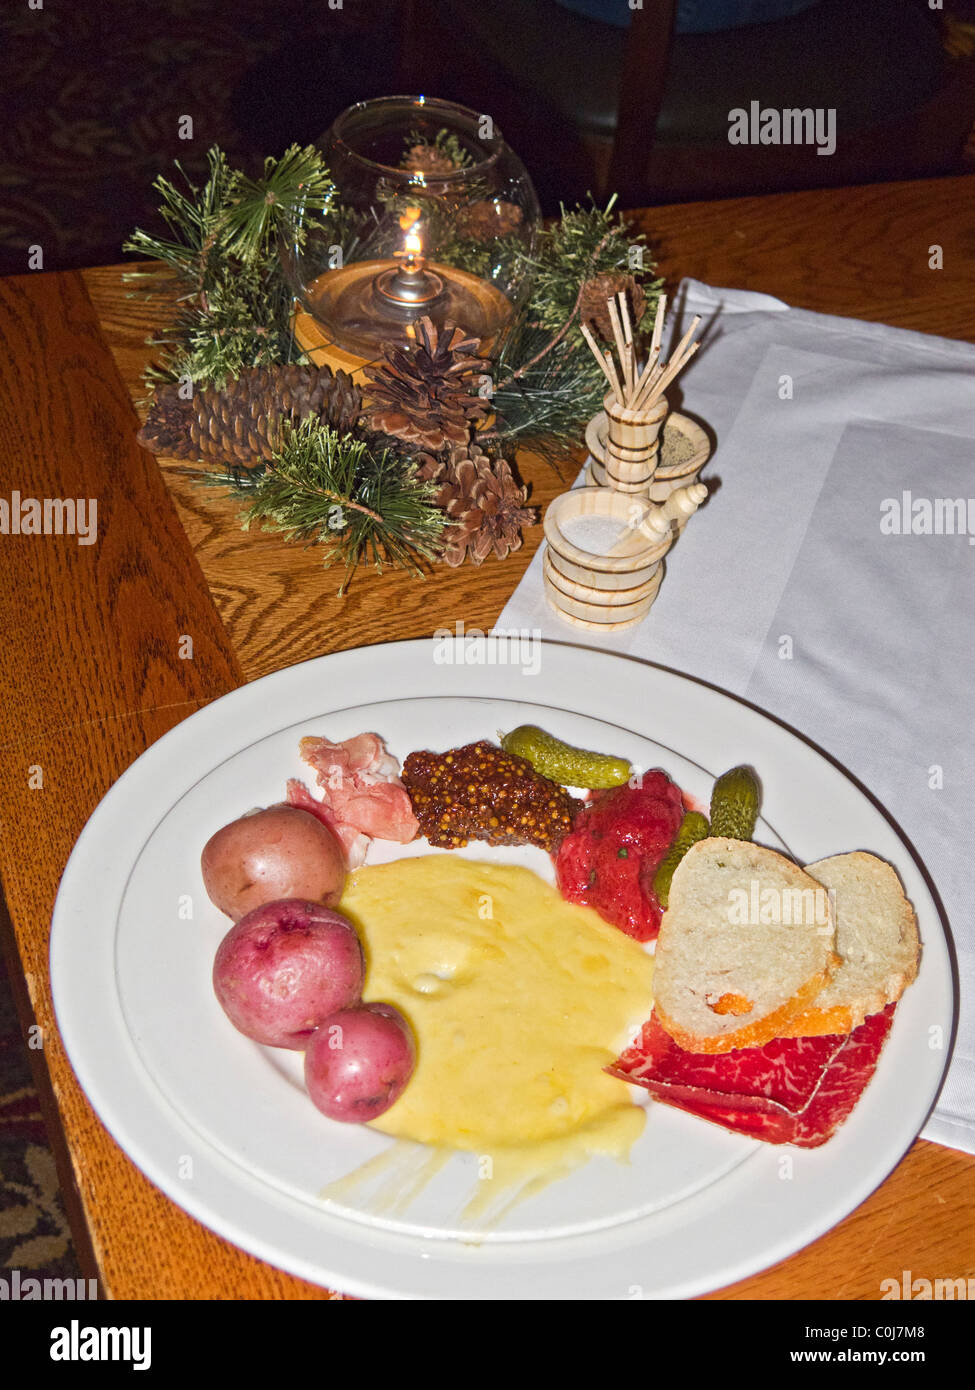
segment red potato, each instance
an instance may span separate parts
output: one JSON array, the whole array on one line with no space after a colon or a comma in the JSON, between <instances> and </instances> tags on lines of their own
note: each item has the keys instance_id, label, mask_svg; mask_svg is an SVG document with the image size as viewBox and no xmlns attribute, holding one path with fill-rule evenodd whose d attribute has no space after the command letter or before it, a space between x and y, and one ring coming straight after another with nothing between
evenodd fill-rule
<instances>
[{"instance_id":1,"label":"red potato","mask_svg":"<svg viewBox=\"0 0 975 1390\"><path fill-rule=\"evenodd\" d=\"M312 813L283 803L246 815L218 830L205 845L200 862L205 888L212 902L236 922L261 904L295 897L329 905L338 901L345 881L345 861L342 848L334 834Z\"/></svg>"},{"instance_id":2,"label":"red potato","mask_svg":"<svg viewBox=\"0 0 975 1390\"><path fill-rule=\"evenodd\" d=\"M305 1082L315 1106L331 1119L346 1122L366 1122L375 1119L391 1107L403 1092L415 1069L416 1053L413 1037L406 1021L396 1009L386 1004L370 1003L340 1010L325 1019L305 1050Z\"/></svg>"},{"instance_id":3,"label":"red potato","mask_svg":"<svg viewBox=\"0 0 975 1390\"><path fill-rule=\"evenodd\" d=\"M364 976L364 957L357 933L345 918L316 902L287 900L265 904L248 914L230 929L217 951L213 969L213 990L231 1022L245 1035L261 1044L302 1051L323 1020L360 999Z\"/></svg>"}]
</instances>

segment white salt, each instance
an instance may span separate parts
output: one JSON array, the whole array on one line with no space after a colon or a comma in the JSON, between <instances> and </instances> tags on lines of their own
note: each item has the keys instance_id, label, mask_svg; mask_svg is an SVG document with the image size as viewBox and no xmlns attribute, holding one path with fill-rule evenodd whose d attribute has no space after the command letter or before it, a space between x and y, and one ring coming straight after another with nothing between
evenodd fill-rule
<instances>
[{"instance_id":1,"label":"white salt","mask_svg":"<svg viewBox=\"0 0 975 1390\"><path fill-rule=\"evenodd\" d=\"M615 519L596 516L583 516L561 523L560 528L566 539L581 549L596 555L606 555L625 535L630 534L625 524Z\"/></svg>"}]
</instances>

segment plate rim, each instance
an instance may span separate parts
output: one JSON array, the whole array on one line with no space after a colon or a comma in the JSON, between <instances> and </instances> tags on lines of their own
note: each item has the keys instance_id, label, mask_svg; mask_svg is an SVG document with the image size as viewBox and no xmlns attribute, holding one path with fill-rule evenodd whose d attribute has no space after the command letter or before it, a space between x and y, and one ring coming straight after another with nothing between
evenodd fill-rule
<instances>
[{"instance_id":1,"label":"plate rim","mask_svg":"<svg viewBox=\"0 0 975 1390\"><path fill-rule=\"evenodd\" d=\"M231 1242L270 1263L316 1283L324 1283L372 1298L409 1297L498 1296L481 1292L470 1295L432 1292L429 1288L394 1288L361 1272L349 1274L305 1258L294 1251L284 1252L262 1234L243 1230L221 1211L214 1217L211 1198L162 1179L146 1149L146 1134L134 1139L90 1067L98 1068L100 1060L73 1031L70 985L65 993L72 944L70 895L85 855L97 848L97 837L103 823L160 758L215 720L234 728L233 713L245 710L257 698L290 688L298 693L303 704L315 688L314 675L326 664L333 669L341 662L346 678L354 680L357 669L393 664L411 666L414 658L423 655L426 681L432 685L436 672L431 656L431 637L350 649L313 658L245 684L192 713L145 750L119 777L93 812L76 843L66 867L52 917L50 952L51 985L56 1017L68 1059L77 1078L106 1128L147 1177L179 1206ZM754 717L757 730L773 725L786 740L797 740L815 760L816 756L860 794L875 815L878 811L912 868L918 873L939 931L937 943L925 940L925 952L943 953L942 968L946 967L948 991L946 1002L949 1042L943 1050L942 1064L923 1117L891 1162L889 1151L881 1162L868 1165L869 1170L841 1204L842 1212L828 1211L820 1221L810 1221L799 1244L789 1234L769 1242L760 1262L747 1258L738 1269L726 1264L713 1275L675 1277L672 1286L652 1297L687 1298L722 1287L762 1270L804 1247L844 1219L893 1171L932 1112L946 1075L957 1025L957 971L945 910L926 866L890 812L831 755L782 720L749 701L700 678L621 653L600 652L582 644L546 641L541 646L558 660L572 664L594 663L593 669L627 663L630 678L643 670L677 689L689 685L700 688L711 699L728 702ZM383 1261L376 1247L386 1240L362 1240L364 1227L352 1231L352 1242L375 1250L375 1259ZM550 1252L558 1246L574 1246L593 1237L555 1238L543 1243ZM209 1156L216 1175L226 1182L227 1174L218 1174L222 1164L233 1168L232 1177L240 1178L240 1170L219 1154L219 1163ZM349 1223L324 1212L321 1225L330 1237L337 1221L345 1229ZM518 699L514 693L485 692L485 699ZM512 1297L557 1297L566 1295L525 1291ZM417 1245L418 1237L393 1235L391 1241ZM322 716L321 712L307 707L299 717L309 720ZM634 728L633 733L653 740L653 732ZM236 744L239 750L267 733L259 730L250 742ZM600 718L598 714L575 708L582 717ZM412 690L397 698L425 698ZM496 1265L496 1259L484 1260L484 1272ZM528 689L520 697L524 703L533 703ZM245 1199L247 1183L236 1184ZM442 687L438 692L463 696L463 691L444 691ZM110 935L114 943L115 919L113 915ZM165 1110L170 1111L169 1103L159 1094ZM520 1266L530 1274L533 1263ZM322 695L322 704L329 703L328 693ZM275 1193L273 1202L280 1204L280 1194ZM793 1154L801 1152L790 1147L786 1151ZM775 815L778 824L784 816Z\"/></svg>"}]
</instances>

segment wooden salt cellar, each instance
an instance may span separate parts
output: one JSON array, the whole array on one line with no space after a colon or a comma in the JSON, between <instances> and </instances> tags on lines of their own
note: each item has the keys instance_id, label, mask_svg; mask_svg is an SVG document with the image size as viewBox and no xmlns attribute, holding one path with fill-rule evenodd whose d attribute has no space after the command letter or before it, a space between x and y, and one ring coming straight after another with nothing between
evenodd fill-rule
<instances>
[{"instance_id":1,"label":"wooden salt cellar","mask_svg":"<svg viewBox=\"0 0 975 1390\"><path fill-rule=\"evenodd\" d=\"M606 487L588 487L561 494L549 505L544 520L546 543L543 556L544 585L549 602L563 620L591 631L608 632L628 628L643 620L655 600L664 573L663 558L672 545L680 525L707 496L707 487L696 483L690 487L678 489L662 506ZM602 554L582 548L567 537L562 528L572 520L586 516L615 520L627 527L624 535L610 550Z\"/></svg>"}]
</instances>

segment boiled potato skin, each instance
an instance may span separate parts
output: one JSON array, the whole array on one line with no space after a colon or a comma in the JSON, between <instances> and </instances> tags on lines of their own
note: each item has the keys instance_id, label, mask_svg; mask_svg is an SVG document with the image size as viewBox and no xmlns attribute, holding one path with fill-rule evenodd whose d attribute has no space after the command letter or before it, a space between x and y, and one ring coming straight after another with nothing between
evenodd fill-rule
<instances>
[{"instance_id":1,"label":"boiled potato skin","mask_svg":"<svg viewBox=\"0 0 975 1390\"><path fill-rule=\"evenodd\" d=\"M330 1119L348 1123L364 1123L376 1119L395 1103L411 1079L416 1063L416 1046L409 1026L400 1012L392 1006L380 1003L358 1004L330 1014L310 1039L305 1050L305 1082L313 1103Z\"/></svg>"},{"instance_id":2,"label":"boiled potato skin","mask_svg":"<svg viewBox=\"0 0 975 1390\"><path fill-rule=\"evenodd\" d=\"M341 845L329 829L310 812L283 803L246 815L219 829L206 844L200 860L206 892L216 907L236 921L265 903L294 897L331 906L340 897L345 879L345 861Z\"/></svg>"},{"instance_id":3,"label":"boiled potato skin","mask_svg":"<svg viewBox=\"0 0 975 1390\"><path fill-rule=\"evenodd\" d=\"M216 953L212 975L214 991L228 1018L242 1034L265 1045L301 1051L326 1017L359 1001L364 977L364 958L358 935L346 918L316 902L290 899L261 905L231 927Z\"/></svg>"}]
</instances>

